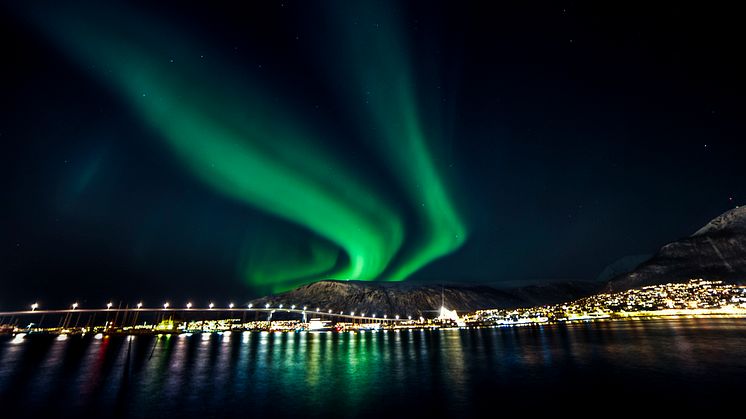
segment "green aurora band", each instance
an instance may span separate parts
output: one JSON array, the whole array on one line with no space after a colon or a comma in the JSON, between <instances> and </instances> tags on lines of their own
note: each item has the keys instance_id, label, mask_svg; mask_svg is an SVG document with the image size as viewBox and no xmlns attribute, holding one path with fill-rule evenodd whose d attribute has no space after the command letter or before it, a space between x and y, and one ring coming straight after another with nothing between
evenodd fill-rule
<instances>
[{"instance_id":1,"label":"green aurora band","mask_svg":"<svg viewBox=\"0 0 746 419\"><path fill-rule=\"evenodd\" d=\"M133 11L110 7L107 11L68 7L50 12L37 11L25 15L65 52L130 106L145 123L158 134L192 174L219 193L272 214L314 232L314 237L303 236L307 253L287 256L286 247L269 238L250 243L242 274L250 284L268 287L275 293L321 278L402 280L427 263L450 252L462 244L467 234L449 199L428 152L418 118L414 100L401 53L376 76L397 86L395 93L378 97L372 106L371 121L381 128L380 155L393 163L392 171L412 198L410 203L422 225L416 238L405 229L401 211L380 191L330 150L297 119L291 109L281 109L272 103L271 96L246 76L231 73L229 66L196 57L188 37ZM396 44L391 38L375 49ZM189 65L174 67L172 60ZM367 63L357 55L359 67Z\"/></svg>"},{"instance_id":2,"label":"green aurora band","mask_svg":"<svg viewBox=\"0 0 746 419\"><path fill-rule=\"evenodd\" d=\"M342 62L337 68L356 76L357 86L349 93L352 99L366 96L366 111L362 118L361 126L375 125L379 134L373 141L373 145L390 165L396 176L403 184L420 225L415 243L402 250L398 261L387 273L389 279L402 280L432 261L450 253L462 245L467 238L467 230L450 199L434 163L426 142L427 136L422 126L416 103L412 67L402 46L406 39L397 29L403 25L393 13L397 8L395 2L380 1L362 2L342 2L334 2L329 12L336 17L329 25L340 29L340 33L336 38L345 41L343 47L351 59ZM431 131L429 137L436 136Z\"/></svg>"}]
</instances>

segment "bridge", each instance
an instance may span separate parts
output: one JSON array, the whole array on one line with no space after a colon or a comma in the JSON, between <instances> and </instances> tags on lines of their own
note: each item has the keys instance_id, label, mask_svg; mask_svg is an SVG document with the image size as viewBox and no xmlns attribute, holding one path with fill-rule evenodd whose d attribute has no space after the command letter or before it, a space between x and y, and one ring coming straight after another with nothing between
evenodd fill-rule
<instances>
[{"instance_id":1,"label":"bridge","mask_svg":"<svg viewBox=\"0 0 746 419\"><path fill-rule=\"evenodd\" d=\"M374 314L368 315L361 313L329 310L310 310L305 307L299 308L295 306L287 307L281 305L274 307L269 306L259 307L232 307L218 308L213 306L207 307L193 307L189 304L185 307L171 307L167 302L161 307L142 307L139 303L137 307L114 308L111 303L105 308L81 308L76 304L67 309L39 309L35 303L30 310L6 311L0 311L0 318L8 318L34 316L59 315L70 316L74 314L104 314L117 316L121 314L125 315L154 314L158 315L173 314L198 314L213 313L218 315L235 314L244 315L248 313L265 313L269 321L274 313L282 313L297 314L305 319L309 317L330 318L364 322L398 323L411 320L411 316L403 317L397 315L390 317L385 314L381 316Z\"/></svg>"}]
</instances>

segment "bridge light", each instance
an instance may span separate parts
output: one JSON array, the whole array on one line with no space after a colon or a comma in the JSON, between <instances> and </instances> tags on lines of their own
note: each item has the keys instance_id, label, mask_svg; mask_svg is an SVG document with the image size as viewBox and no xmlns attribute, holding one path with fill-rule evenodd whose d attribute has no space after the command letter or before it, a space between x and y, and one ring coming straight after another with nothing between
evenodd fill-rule
<instances>
[{"instance_id":1,"label":"bridge light","mask_svg":"<svg viewBox=\"0 0 746 419\"><path fill-rule=\"evenodd\" d=\"M270 305L268 302L266 305L265 303L265 307L267 310L270 306Z\"/></svg>"},{"instance_id":2,"label":"bridge light","mask_svg":"<svg viewBox=\"0 0 746 419\"><path fill-rule=\"evenodd\" d=\"M230 303L229 305L229 309L233 309L234 307L234 303Z\"/></svg>"},{"instance_id":3,"label":"bridge light","mask_svg":"<svg viewBox=\"0 0 746 419\"><path fill-rule=\"evenodd\" d=\"M163 304L164 310L167 309L168 309L168 308L170 304L167 302Z\"/></svg>"},{"instance_id":4,"label":"bridge light","mask_svg":"<svg viewBox=\"0 0 746 419\"><path fill-rule=\"evenodd\" d=\"M387 317L387 316L385 313L383 317L384 317L385 320Z\"/></svg>"},{"instance_id":5,"label":"bridge light","mask_svg":"<svg viewBox=\"0 0 746 419\"><path fill-rule=\"evenodd\" d=\"M250 304L249 302L248 307L250 310L253 306L253 304L251 303Z\"/></svg>"},{"instance_id":6,"label":"bridge light","mask_svg":"<svg viewBox=\"0 0 746 419\"><path fill-rule=\"evenodd\" d=\"M340 311L340 315L344 314L343 313L343 311Z\"/></svg>"},{"instance_id":7,"label":"bridge light","mask_svg":"<svg viewBox=\"0 0 746 419\"><path fill-rule=\"evenodd\" d=\"M72 309L74 310L78 307L78 303L77 302L72 304Z\"/></svg>"},{"instance_id":8,"label":"bridge light","mask_svg":"<svg viewBox=\"0 0 746 419\"><path fill-rule=\"evenodd\" d=\"M105 306L107 306L107 310L112 309L110 308L114 305L112 304L114 303L110 302Z\"/></svg>"},{"instance_id":9,"label":"bridge light","mask_svg":"<svg viewBox=\"0 0 746 419\"><path fill-rule=\"evenodd\" d=\"M328 313L331 314L332 312L331 308L330 310L329 308Z\"/></svg>"},{"instance_id":10,"label":"bridge light","mask_svg":"<svg viewBox=\"0 0 746 419\"><path fill-rule=\"evenodd\" d=\"M209 306L209 308L211 311L214 307L214 303L210 302L208 308Z\"/></svg>"},{"instance_id":11,"label":"bridge light","mask_svg":"<svg viewBox=\"0 0 746 419\"><path fill-rule=\"evenodd\" d=\"M352 316L354 316L355 312L354 314L354 311L351 311L350 314Z\"/></svg>"},{"instance_id":12,"label":"bridge light","mask_svg":"<svg viewBox=\"0 0 746 419\"><path fill-rule=\"evenodd\" d=\"M316 312L320 312L320 308L318 306L316 309Z\"/></svg>"},{"instance_id":13,"label":"bridge light","mask_svg":"<svg viewBox=\"0 0 746 419\"><path fill-rule=\"evenodd\" d=\"M191 301L190 303L189 301L186 305L187 310L188 309L191 309L192 305Z\"/></svg>"},{"instance_id":14,"label":"bridge light","mask_svg":"<svg viewBox=\"0 0 746 419\"><path fill-rule=\"evenodd\" d=\"M306 311L307 307L308 306L303 306L303 311Z\"/></svg>"},{"instance_id":15,"label":"bridge light","mask_svg":"<svg viewBox=\"0 0 746 419\"><path fill-rule=\"evenodd\" d=\"M365 316L365 313L363 313L359 314L363 317Z\"/></svg>"},{"instance_id":16,"label":"bridge light","mask_svg":"<svg viewBox=\"0 0 746 419\"><path fill-rule=\"evenodd\" d=\"M31 310L34 311L39 307L38 303L33 303L31 306Z\"/></svg>"},{"instance_id":17,"label":"bridge light","mask_svg":"<svg viewBox=\"0 0 746 419\"><path fill-rule=\"evenodd\" d=\"M375 312L372 316L374 319L376 316Z\"/></svg>"},{"instance_id":18,"label":"bridge light","mask_svg":"<svg viewBox=\"0 0 746 419\"><path fill-rule=\"evenodd\" d=\"M411 320L412 319L411 314L409 317L408 315L408 320Z\"/></svg>"},{"instance_id":19,"label":"bridge light","mask_svg":"<svg viewBox=\"0 0 746 419\"><path fill-rule=\"evenodd\" d=\"M395 316L396 320L399 320L400 316L398 315Z\"/></svg>"},{"instance_id":20,"label":"bridge light","mask_svg":"<svg viewBox=\"0 0 746 419\"><path fill-rule=\"evenodd\" d=\"M137 308L140 309L141 309L143 304L144 303L140 302L137 304Z\"/></svg>"},{"instance_id":21,"label":"bridge light","mask_svg":"<svg viewBox=\"0 0 746 419\"><path fill-rule=\"evenodd\" d=\"M279 304L279 305L280 310L283 306L283 304Z\"/></svg>"},{"instance_id":22,"label":"bridge light","mask_svg":"<svg viewBox=\"0 0 746 419\"><path fill-rule=\"evenodd\" d=\"M295 309L296 305L292 305L291 308L293 311Z\"/></svg>"}]
</instances>

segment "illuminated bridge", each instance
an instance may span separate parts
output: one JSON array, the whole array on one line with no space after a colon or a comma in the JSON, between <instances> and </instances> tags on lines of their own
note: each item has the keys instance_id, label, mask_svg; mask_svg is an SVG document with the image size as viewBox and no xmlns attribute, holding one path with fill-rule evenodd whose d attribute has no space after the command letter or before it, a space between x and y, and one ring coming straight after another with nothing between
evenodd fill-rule
<instances>
[{"instance_id":1,"label":"illuminated bridge","mask_svg":"<svg viewBox=\"0 0 746 419\"><path fill-rule=\"evenodd\" d=\"M227 307L221 308L216 307L212 304L205 308L193 307L190 303L183 307L172 307L168 302L159 307L145 307L140 303L135 308L115 308L111 302L104 308L80 308L76 302L70 308L49 310L41 309L34 303L29 310L9 311L0 311L0 318L8 318L51 315L69 316L87 314L93 315L97 314L135 316L134 319L140 314L154 314L160 317L167 314L177 314L181 315L194 314L212 314L219 316L239 315L244 316L249 313L266 314L269 321L275 313L296 314L305 320L314 317L355 322L371 322L392 323L403 322L411 320L411 316L401 317L397 315L390 316L384 315L339 311L329 309L323 310L319 308L309 310L307 306L301 307L294 306L286 307L282 305L272 307L268 305L261 307L254 307L250 305L246 307L236 307L232 304Z\"/></svg>"}]
</instances>

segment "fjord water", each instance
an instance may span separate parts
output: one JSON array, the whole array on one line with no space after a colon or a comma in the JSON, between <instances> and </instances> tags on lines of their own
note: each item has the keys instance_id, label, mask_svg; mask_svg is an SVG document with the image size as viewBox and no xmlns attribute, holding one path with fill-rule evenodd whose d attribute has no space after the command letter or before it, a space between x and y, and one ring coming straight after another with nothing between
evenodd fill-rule
<instances>
[{"instance_id":1,"label":"fjord water","mask_svg":"<svg viewBox=\"0 0 746 419\"><path fill-rule=\"evenodd\" d=\"M375 417L398 416L423 417L465 417L487 412L505 412L517 408L527 413L568 408L578 412L635 410L644 404L655 410L717 410L736 403L746 381L746 319L721 319L715 318L625 321L530 327L467 330L391 331L356 333L236 333L225 335L106 337L100 340L88 335L61 340L48 336L30 336L20 340L5 336L0 339L0 409L14 417L44 415L74 417L260 417Z\"/></svg>"}]
</instances>

